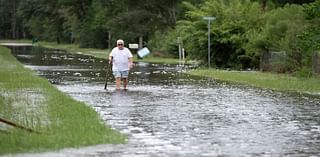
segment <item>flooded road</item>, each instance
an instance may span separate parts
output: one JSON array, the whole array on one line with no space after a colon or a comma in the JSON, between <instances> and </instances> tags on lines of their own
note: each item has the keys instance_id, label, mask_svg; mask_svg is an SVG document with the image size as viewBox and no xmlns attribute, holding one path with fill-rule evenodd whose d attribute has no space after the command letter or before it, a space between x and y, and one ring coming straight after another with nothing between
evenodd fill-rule
<instances>
[{"instance_id":1,"label":"flooded road","mask_svg":"<svg viewBox=\"0 0 320 157\"><path fill-rule=\"evenodd\" d=\"M188 66L153 64L136 61L134 69L130 72L129 91L115 91L114 79L108 74L108 90L104 90L106 62L105 60L82 55L67 54L60 51L29 48L24 47L16 49L13 53L25 66L37 71L39 75L45 77L62 91L70 95L74 98L91 106L98 112L107 124L123 133L128 135L128 143L123 145L101 145L75 149L66 149L56 152L33 154L23 154L20 156L123 156L150 157L163 156L174 157L179 156L183 157L230 156L320 156L320 99L242 86L227 84L210 79L189 76L181 73L193 67Z\"/></svg>"}]
</instances>

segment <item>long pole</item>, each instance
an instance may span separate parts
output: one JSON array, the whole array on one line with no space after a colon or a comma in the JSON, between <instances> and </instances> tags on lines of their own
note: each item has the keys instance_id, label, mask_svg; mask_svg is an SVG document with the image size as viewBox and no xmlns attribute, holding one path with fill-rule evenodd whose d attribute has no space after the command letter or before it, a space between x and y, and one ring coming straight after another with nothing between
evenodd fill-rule
<instances>
[{"instance_id":1,"label":"long pole","mask_svg":"<svg viewBox=\"0 0 320 157\"><path fill-rule=\"evenodd\" d=\"M108 76L109 72L108 73L109 68L109 64L107 60L106 73L106 79L105 77L106 81L105 84L104 89L107 90L107 86L108 78L109 74Z\"/></svg>"},{"instance_id":2,"label":"long pole","mask_svg":"<svg viewBox=\"0 0 320 157\"><path fill-rule=\"evenodd\" d=\"M209 69L211 65L210 66L211 61L210 60L211 56L210 51L211 53L210 48L210 26L211 22L210 21L212 20L208 20L208 65Z\"/></svg>"},{"instance_id":3,"label":"long pole","mask_svg":"<svg viewBox=\"0 0 320 157\"><path fill-rule=\"evenodd\" d=\"M25 130L31 132L37 132L29 128L27 128L14 122L8 120L0 117L0 122L4 123L17 128Z\"/></svg>"},{"instance_id":4,"label":"long pole","mask_svg":"<svg viewBox=\"0 0 320 157\"><path fill-rule=\"evenodd\" d=\"M109 74L110 65L112 64L113 58L114 57L111 57L111 61L108 61L107 59L106 72L106 80L105 84L104 89L107 90L107 86Z\"/></svg>"}]
</instances>

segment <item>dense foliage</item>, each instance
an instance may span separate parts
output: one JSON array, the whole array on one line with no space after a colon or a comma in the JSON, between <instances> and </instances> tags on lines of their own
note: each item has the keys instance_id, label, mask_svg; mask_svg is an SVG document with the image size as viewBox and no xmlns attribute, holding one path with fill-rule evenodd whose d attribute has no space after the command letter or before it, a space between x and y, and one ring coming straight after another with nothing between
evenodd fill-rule
<instances>
[{"instance_id":1,"label":"dense foliage","mask_svg":"<svg viewBox=\"0 0 320 157\"><path fill-rule=\"evenodd\" d=\"M122 38L128 43L137 43L143 40L143 45L148 47L158 54L163 56L167 55L178 56L177 38L179 38L185 49L189 59L197 59L207 64L207 42L208 28L207 21L203 20L203 16L213 16L217 19L211 22L211 41L210 46L212 53L211 57L212 65L222 68L233 68L238 69L259 68L261 57L264 53L276 51L285 52L287 62L281 63L283 72L294 72L303 69L310 69L311 59L312 54L319 49L320 33L319 29L320 19L319 14L320 0L199 0L138 0L134 1L128 0L59 0L55 1L45 0L0 0L0 39L38 38L39 40L52 41L59 43L73 43L78 44L82 47L105 48L113 47L115 39Z\"/></svg>"},{"instance_id":2,"label":"dense foliage","mask_svg":"<svg viewBox=\"0 0 320 157\"><path fill-rule=\"evenodd\" d=\"M208 0L198 7L188 3L183 3L187 9L186 14L186 19L177 21L176 29L169 31L163 36L162 41L171 41L154 44L154 45L163 48L167 48L167 51L176 51L176 47L173 46L178 36L182 38L189 58L196 59L207 62L207 21L203 20L203 16L212 16L217 18L211 23L211 41L210 45L212 53L211 58L212 63L220 68L232 68L237 69L260 68L261 60L262 56L266 53L270 53L280 54L276 63L273 63L278 67L274 70L278 72L295 73L302 71L309 71L307 75L309 76L311 69L312 54L319 50L319 21L319 13L320 11L319 0L312 3L301 5L296 4L276 5L270 1L264 6L261 5L261 1L254 2L247 0L231 0L227 1L213 0Z\"/></svg>"}]
</instances>

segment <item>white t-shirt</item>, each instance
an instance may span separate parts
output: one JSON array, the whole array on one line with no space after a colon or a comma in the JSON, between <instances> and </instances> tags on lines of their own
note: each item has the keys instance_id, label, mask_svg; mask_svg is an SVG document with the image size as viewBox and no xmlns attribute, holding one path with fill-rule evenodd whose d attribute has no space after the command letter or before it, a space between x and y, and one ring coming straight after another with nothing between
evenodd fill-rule
<instances>
[{"instance_id":1,"label":"white t-shirt","mask_svg":"<svg viewBox=\"0 0 320 157\"><path fill-rule=\"evenodd\" d=\"M133 57L132 54L129 49L125 47L124 46L122 50L121 51L118 47L114 47L116 48L113 48L110 55L113 57L112 64L113 62L112 70L115 71L125 71L130 69L129 66L129 58L131 58Z\"/></svg>"}]
</instances>

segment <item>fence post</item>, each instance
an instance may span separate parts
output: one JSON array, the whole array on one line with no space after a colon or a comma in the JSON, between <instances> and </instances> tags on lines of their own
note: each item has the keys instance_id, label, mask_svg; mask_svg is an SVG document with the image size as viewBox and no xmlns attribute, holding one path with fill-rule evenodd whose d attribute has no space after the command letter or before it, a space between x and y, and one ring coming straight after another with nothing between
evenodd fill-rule
<instances>
[{"instance_id":1,"label":"fence post","mask_svg":"<svg viewBox=\"0 0 320 157\"><path fill-rule=\"evenodd\" d=\"M319 55L320 52L314 52L312 56L312 69L314 73L319 74L320 74L320 53Z\"/></svg>"}]
</instances>

